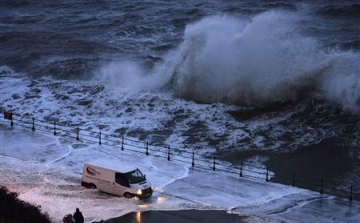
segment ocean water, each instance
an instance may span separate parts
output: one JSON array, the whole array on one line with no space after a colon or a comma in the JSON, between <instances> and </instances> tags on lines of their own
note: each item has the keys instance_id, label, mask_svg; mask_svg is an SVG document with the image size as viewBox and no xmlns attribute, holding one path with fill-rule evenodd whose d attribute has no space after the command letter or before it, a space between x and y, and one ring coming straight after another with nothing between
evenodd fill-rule
<instances>
[{"instance_id":1,"label":"ocean water","mask_svg":"<svg viewBox=\"0 0 360 223\"><path fill-rule=\"evenodd\" d=\"M360 80L360 6L358 1L232 1L99 1L81 0L75 1L0 1L0 110L13 112L31 117L80 125L85 128L126 135L158 145L169 145L173 148L194 149L205 156L216 155L221 160L237 165L242 161L262 166L267 165L276 173L285 169L316 177L327 176L328 181L340 189L359 182L360 162L359 142Z\"/></svg>"}]
</instances>

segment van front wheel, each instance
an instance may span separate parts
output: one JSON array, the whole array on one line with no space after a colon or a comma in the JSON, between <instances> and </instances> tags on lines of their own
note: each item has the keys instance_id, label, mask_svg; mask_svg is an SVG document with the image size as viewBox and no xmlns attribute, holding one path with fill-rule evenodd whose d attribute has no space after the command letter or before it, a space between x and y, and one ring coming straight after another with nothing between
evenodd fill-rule
<instances>
[{"instance_id":1,"label":"van front wheel","mask_svg":"<svg viewBox=\"0 0 360 223\"><path fill-rule=\"evenodd\" d=\"M135 196L129 193L126 193L122 196L129 199L134 197Z\"/></svg>"},{"instance_id":2,"label":"van front wheel","mask_svg":"<svg viewBox=\"0 0 360 223\"><path fill-rule=\"evenodd\" d=\"M90 184L89 187L91 189L96 189L97 188L95 184Z\"/></svg>"}]
</instances>

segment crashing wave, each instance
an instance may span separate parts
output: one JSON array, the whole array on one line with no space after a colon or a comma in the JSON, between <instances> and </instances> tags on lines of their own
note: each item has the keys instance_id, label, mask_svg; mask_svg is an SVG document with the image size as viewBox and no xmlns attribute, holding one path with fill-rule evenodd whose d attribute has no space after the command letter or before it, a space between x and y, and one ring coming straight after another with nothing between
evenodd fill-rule
<instances>
[{"instance_id":1,"label":"crashing wave","mask_svg":"<svg viewBox=\"0 0 360 223\"><path fill-rule=\"evenodd\" d=\"M172 83L178 96L205 103L214 103L219 102L249 106L265 106L273 103L295 101L304 97L319 97L342 104L345 109L354 110L359 109L360 91L359 87L360 77L360 72L359 54L352 52L344 52L333 50L324 50L315 39L301 35L298 23L300 18L294 13L289 13L281 11L271 11L255 16L250 22L229 16L218 16L208 17L196 23L187 26L184 35L184 41L168 60L177 61L172 66Z\"/></svg>"}]
</instances>

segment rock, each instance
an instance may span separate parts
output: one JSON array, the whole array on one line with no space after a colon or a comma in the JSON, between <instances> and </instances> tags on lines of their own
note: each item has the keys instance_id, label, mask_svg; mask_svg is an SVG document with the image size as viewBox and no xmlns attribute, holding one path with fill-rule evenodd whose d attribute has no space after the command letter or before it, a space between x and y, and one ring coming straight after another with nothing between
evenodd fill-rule
<instances>
[{"instance_id":1,"label":"rock","mask_svg":"<svg viewBox=\"0 0 360 223\"><path fill-rule=\"evenodd\" d=\"M106 125L97 125L97 127L101 130L106 128L110 126Z\"/></svg>"},{"instance_id":2,"label":"rock","mask_svg":"<svg viewBox=\"0 0 360 223\"><path fill-rule=\"evenodd\" d=\"M90 100L82 100L78 101L78 104L82 106L87 106L91 104L93 102Z\"/></svg>"},{"instance_id":3,"label":"rock","mask_svg":"<svg viewBox=\"0 0 360 223\"><path fill-rule=\"evenodd\" d=\"M119 133L120 135L124 135L126 133L127 129L125 128L119 128L115 130L115 133Z\"/></svg>"},{"instance_id":4,"label":"rock","mask_svg":"<svg viewBox=\"0 0 360 223\"><path fill-rule=\"evenodd\" d=\"M14 100L19 99L21 98L19 94L13 94L12 97Z\"/></svg>"}]
</instances>

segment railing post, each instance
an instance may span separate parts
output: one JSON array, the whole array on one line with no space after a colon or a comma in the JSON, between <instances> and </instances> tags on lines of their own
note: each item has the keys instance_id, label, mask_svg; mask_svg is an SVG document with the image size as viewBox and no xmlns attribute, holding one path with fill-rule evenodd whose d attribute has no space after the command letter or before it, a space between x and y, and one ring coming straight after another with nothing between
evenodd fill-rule
<instances>
[{"instance_id":1,"label":"railing post","mask_svg":"<svg viewBox=\"0 0 360 223\"><path fill-rule=\"evenodd\" d=\"M56 135L57 135L56 128L56 122L54 120L54 130L53 134Z\"/></svg>"},{"instance_id":2,"label":"railing post","mask_svg":"<svg viewBox=\"0 0 360 223\"><path fill-rule=\"evenodd\" d=\"M77 135L76 140L79 141L79 132L80 130L78 126L77 129Z\"/></svg>"},{"instance_id":3,"label":"railing post","mask_svg":"<svg viewBox=\"0 0 360 223\"><path fill-rule=\"evenodd\" d=\"M266 169L266 182L270 181L269 180L269 172L267 167Z\"/></svg>"},{"instance_id":4,"label":"railing post","mask_svg":"<svg viewBox=\"0 0 360 223\"><path fill-rule=\"evenodd\" d=\"M121 147L122 152L124 149L124 136L122 136Z\"/></svg>"},{"instance_id":5,"label":"railing post","mask_svg":"<svg viewBox=\"0 0 360 223\"><path fill-rule=\"evenodd\" d=\"M243 161L241 161L240 170L239 177L243 177Z\"/></svg>"},{"instance_id":6,"label":"railing post","mask_svg":"<svg viewBox=\"0 0 360 223\"><path fill-rule=\"evenodd\" d=\"M101 138L101 132L100 130L99 137L99 145L102 145Z\"/></svg>"},{"instance_id":7,"label":"railing post","mask_svg":"<svg viewBox=\"0 0 360 223\"><path fill-rule=\"evenodd\" d=\"M170 161L170 145L168 148L168 155L167 160Z\"/></svg>"},{"instance_id":8,"label":"railing post","mask_svg":"<svg viewBox=\"0 0 360 223\"><path fill-rule=\"evenodd\" d=\"M351 184L350 189L350 193L349 200L352 201L353 199L353 187Z\"/></svg>"},{"instance_id":9,"label":"railing post","mask_svg":"<svg viewBox=\"0 0 360 223\"><path fill-rule=\"evenodd\" d=\"M195 153L193 149L192 158L192 167L195 167Z\"/></svg>"},{"instance_id":10,"label":"railing post","mask_svg":"<svg viewBox=\"0 0 360 223\"><path fill-rule=\"evenodd\" d=\"M295 187L295 173L293 173L292 180L292 186Z\"/></svg>"},{"instance_id":11,"label":"railing post","mask_svg":"<svg viewBox=\"0 0 360 223\"><path fill-rule=\"evenodd\" d=\"M323 178L321 178L321 185L320 190L320 194L323 194L323 185L324 187L323 182Z\"/></svg>"},{"instance_id":12,"label":"railing post","mask_svg":"<svg viewBox=\"0 0 360 223\"><path fill-rule=\"evenodd\" d=\"M35 129L35 120L33 116L32 121L32 130L34 133Z\"/></svg>"},{"instance_id":13,"label":"railing post","mask_svg":"<svg viewBox=\"0 0 360 223\"><path fill-rule=\"evenodd\" d=\"M146 156L148 156L149 155L148 150L149 145L147 141L146 146Z\"/></svg>"},{"instance_id":14,"label":"railing post","mask_svg":"<svg viewBox=\"0 0 360 223\"><path fill-rule=\"evenodd\" d=\"M213 162L213 166L212 170L215 171L216 167L215 169L216 162L215 161L215 157L214 155Z\"/></svg>"}]
</instances>

